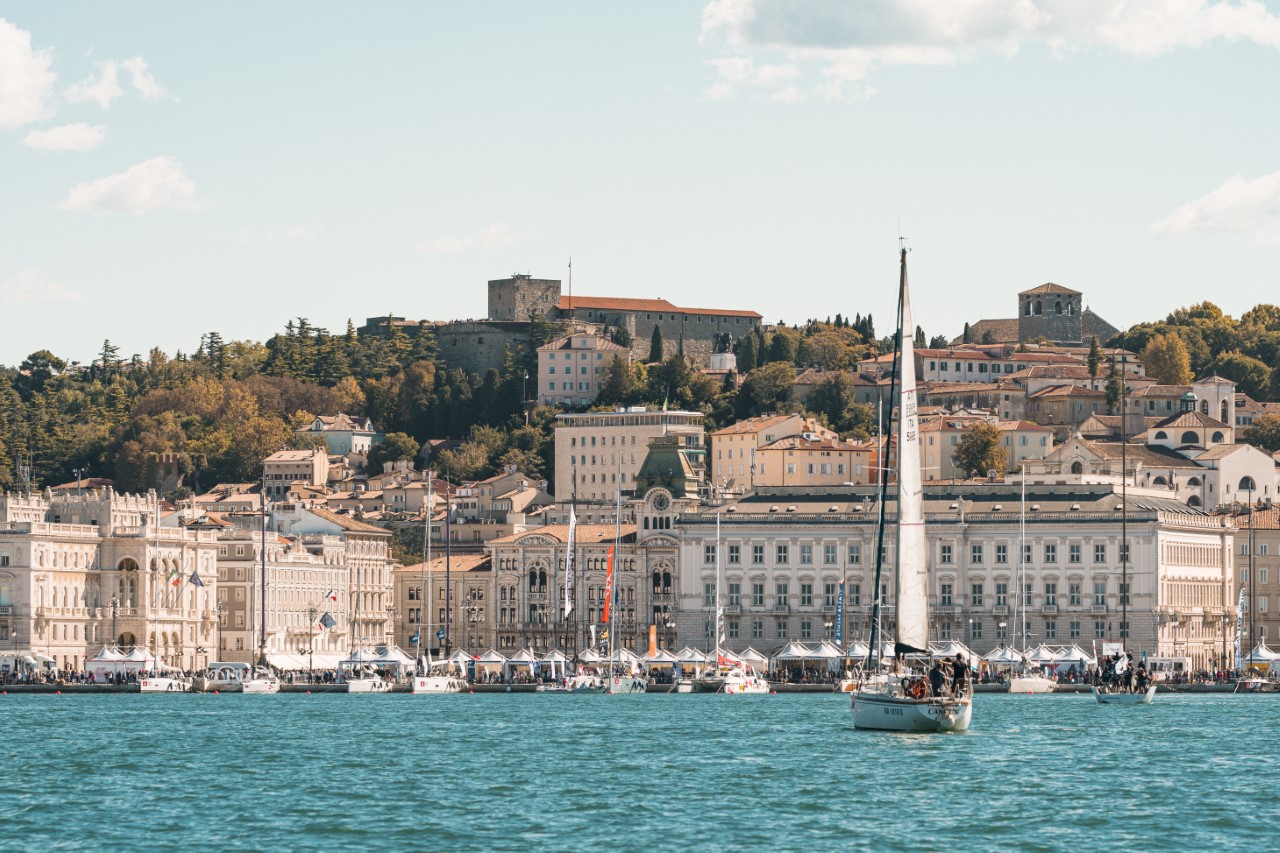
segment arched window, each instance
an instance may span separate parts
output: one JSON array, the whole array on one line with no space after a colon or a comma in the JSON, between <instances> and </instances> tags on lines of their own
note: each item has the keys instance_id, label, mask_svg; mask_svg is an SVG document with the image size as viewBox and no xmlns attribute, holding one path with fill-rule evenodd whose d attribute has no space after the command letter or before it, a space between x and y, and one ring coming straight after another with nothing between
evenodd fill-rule
<instances>
[{"instance_id":1,"label":"arched window","mask_svg":"<svg viewBox=\"0 0 1280 853\"><path fill-rule=\"evenodd\" d=\"M1036 315L1040 315L1043 313L1042 308L1042 303L1037 299L1034 304L1034 312Z\"/></svg>"},{"instance_id":2,"label":"arched window","mask_svg":"<svg viewBox=\"0 0 1280 853\"><path fill-rule=\"evenodd\" d=\"M1197 508L1202 506L1202 503L1198 495L1193 494L1188 497L1187 502L1188 506Z\"/></svg>"},{"instance_id":3,"label":"arched window","mask_svg":"<svg viewBox=\"0 0 1280 853\"><path fill-rule=\"evenodd\" d=\"M1084 470L1083 465L1080 461L1074 461L1071 466L1071 474L1083 474Z\"/></svg>"},{"instance_id":4,"label":"arched window","mask_svg":"<svg viewBox=\"0 0 1280 853\"><path fill-rule=\"evenodd\" d=\"M1188 430L1183 433L1181 437L1180 443L1184 445L1197 445L1199 442L1199 435L1194 431Z\"/></svg>"},{"instance_id":5,"label":"arched window","mask_svg":"<svg viewBox=\"0 0 1280 853\"><path fill-rule=\"evenodd\" d=\"M1032 316L1032 299L1027 299L1025 304L1025 308L1024 312L1025 316Z\"/></svg>"},{"instance_id":6,"label":"arched window","mask_svg":"<svg viewBox=\"0 0 1280 853\"><path fill-rule=\"evenodd\" d=\"M1220 412L1221 412L1219 420L1230 425L1229 416L1229 406L1228 401L1224 399L1221 401L1220 408Z\"/></svg>"},{"instance_id":7,"label":"arched window","mask_svg":"<svg viewBox=\"0 0 1280 853\"><path fill-rule=\"evenodd\" d=\"M1239 491L1253 491L1257 488L1255 482L1250 476L1245 476L1240 479L1238 487Z\"/></svg>"},{"instance_id":8,"label":"arched window","mask_svg":"<svg viewBox=\"0 0 1280 853\"><path fill-rule=\"evenodd\" d=\"M1201 481L1199 477L1194 476L1188 479L1187 484L1190 487L1198 487L1201 485Z\"/></svg>"},{"instance_id":9,"label":"arched window","mask_svg":"<svg viewBox=\"0 0 1280 853\"><path fill-rule=\"evenodd\" d=\"M1224 440L1224 436L1223 432L1219 431L1215 431L1212 435L1211 440L1214 443L1222 443Z\"/></svg>"},{"instance_id":10,"label":"arched window","mask_svg":"<svg viewBox=\"0 0 1280 853\"><path fill-rule=\"evenodd\" d=\"M1154 436L1154 440L1167 440L1168 437L1166 432L1162 431L1157 431Z\"/></svg>"},{"instance_id":11,"label":"arched window","mask_svg":"<svg viewBox=\"0 0 1280 853\"><path fill-rule=\"evenodd\" d=\"M1164 486L1168 484L1167 479L1163 476L1156 476L1153 481L1153 485L1157 485Z\"/></svg>"},{"instance_id":12,"label":"arched window","mask_svg":"<svg viewBox=\"0 0 1280 853\"><path fill-rule=\"evenodd\" d=\"M1059 315L1063 314L1063 309L1061 300L1055 303L1055 314Z\"/></svg>"},{"instance_id":13,"label":"arched window","mask_svg":"<svg viewBox=\"0 0 1280 853\"><path fill-rule=\"evenodd\" d=\"M1209 413L1209 402L1207 399L1201 401L1201 412L1206 415L1210 414Z\"/></svg>"}]
</instances>

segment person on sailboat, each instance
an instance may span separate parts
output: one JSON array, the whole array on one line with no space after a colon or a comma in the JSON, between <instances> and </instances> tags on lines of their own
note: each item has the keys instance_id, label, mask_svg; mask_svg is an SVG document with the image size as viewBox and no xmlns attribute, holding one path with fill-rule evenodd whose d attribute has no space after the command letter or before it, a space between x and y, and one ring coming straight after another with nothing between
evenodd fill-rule
<instances>
[{"instance_id":1,"label":"person on sailboat","mask_svg":"<svg viewBox=\"0 0 1280 853\"><path fill-rule=\"evenodd\" d=\"M956 696L963 696L965 692L965 684L967 677L967 666L962 659L961 654L957 653L951 666L953 688Z\"/></svg>"},{"instance_id":2,"label":"person on sailboat","mask_svg":"<svg viewBox=\"0 0 1280 853\"><path fill-rule=\"evenodd\" d=\"M929 673L928 679L933 697L940 697L943 695L944 677L940 661L935 661Z\"/></svg>"}]
</instances>

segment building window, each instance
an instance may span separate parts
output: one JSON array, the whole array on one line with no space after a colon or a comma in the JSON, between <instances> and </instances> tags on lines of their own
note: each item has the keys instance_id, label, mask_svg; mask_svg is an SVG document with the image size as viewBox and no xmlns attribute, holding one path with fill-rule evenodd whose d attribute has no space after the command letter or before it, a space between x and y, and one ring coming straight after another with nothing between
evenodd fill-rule
<instances>
[{"instance_id":1,"label":"building window","mask_svg":"<svg viewBox=\"0 0 1280 853\"><path fill-rule=\"evenodd\" d=\"M803 619L800 624L801 628L801 639L807 640L812 638L812 622L808 619Z\"/></svg>"},{"instance_id":2,"label":"building window","mask_svg":"<svg viewBox=\"0 0 1280 853\"><path fill-rule=\"evenodd\" d=\"M939 562L942 564L950 564L953 562L952 553L952 545L948 544L941 544Z\"/></svg>"},{"instance_id":3,"label":"building window","mask_svg":"<svg viewBox=\"0 0 1280 853\"><path fill-rule=\"evenodd\" d=\"M1129 623L1126 621L1120 621L1119 626L1120 634L1121 638L1125 639L1129 639Z\"/></svg>"},{"instance_id":4,"label":"building window","mask_svg":"<svg viewBox=\"0 0 1280 853\"><path fill-rule=\"evenodd\" d=\"M752 564L764 564L764 545L752 545Z\"/></svg>"},{"instance_id":5,"label":"building window","mask_svg":"<svg viewBox=\"0 0 1280 853\"><path fill-rule=\"evenodd\" d=\"M971 583L971 606L975 608L979 608L983 607L984 599L984 583Z\"/></svg>"},{"instance_id":6,"label":"building window","mask_svg":"<svg viewBox=\"0 0 1280 853\"><path fill-rule=\"evenodd\" d=\"M704 606L713 607L716 605L716 584L713 582L704 582Z\"/></svg>"},{"instance_id":7,"label":"building window","mask_svg":"<svg viewBox=\"0 0 1280 853\"><path fill-rule=\"evenodd\" d=\"M1095 628L1094 635L1095 639L1102 640L1106 639L1106 625L1105 621L1095 621Z\"/></svg>"},{"instance_id":8,"label":"building window","mask_svg":"<svg viewBox=\"0 0 1280 853\"><path fill-rule=\"evenodd\" d=\"M1007 564L1008 560L1008 546L1005 544L997 544L995 547L995 562L998 564Z\"/></svg>"},{"instance_id":9,"label":"building window","mask_svg":"<svg viewBox=\"0 0 1280 853\"><path fill-rule=\"evenodd\" d=\"M1047 640L1057 640L1056 622L1052 621L1046 621L1044 624L1044 638Z\"/></svg>"},{"instance_id":10,"label":"building window","mask_svg":"<svg viewBox=\"0 0 1280 853\"><path fill-rule=\"evenodd\" d=\"M834 565L836 562L836 556L837 550L835 544L824 545L824 565Z\"/></svg>"},{"instance_id":11,"label":"building window","mask_svg":"<svg viewBox=\"0 0 1280 853\"><path fill-rule=\"evenodd\" d=\"M813 545L800 545L800 563L803 565L811 565L813 562Z\"/></svg>"},{"instance_id":12,"label":"building window","mask_svg":"<svg viewBox=\"0 0 1280 853\"><path fill-rule=\"evenodd\" d=\"M998 606L1008 606L1008 582L996 582L995 587L995 604Z\"/></svg>"},{"instance_id":13,"label":"building window","mask_svg":"<svg viewBox=\"0 0 1280 853\"><path fill-rule=\"evenodd\" d=\"M951 634L951 624L948 622L943 622L938 625L939 639L943 641L949 641L952 639Z\"/></svg>"},{"instance_id":14,"label":"building window","mask_svg":"<svg viewBox=\"0 0 1280 853\"><path fill-rule=\"evenodd\" d=\"M1121 604L1127 607L1131 605L1130 595L1131 583L1127 582L1119 582L1119 596Z\"/></svg>"},{"instance_id":15,"label":"building window","mask_svg":"<svg viewBox=\"0 0 1280 853\"><path fill-rule=\"evenodd\" d=\"M1121 544L1120 549L1120 561L1122 564L1131 562L1130 544L1126 542Z\"/></svg>"},{"instance_id":16,"label":"building window","mask_svg":"<svg viewBox=\"0 0 1280 853\"><path fill-rule=\"evenodd\" d=\"M848 545L848 564L857 565L861 563L861 545L857 543Z\"/></svg>"},{"instance_id":17,"label":"building window","mask_svg":"<svg viewBox=\"0 0 1280 853\"><path fill-rule=\"evenodd\" d=\"M786 640L788 636L788 624L786 620L779 620L776 624L777 635L778 639Z\"/></svg>"},{"instance_id":18,"label":"building window","mask_svg":"<svg viewBox=\"0 0 1280 853\"><path fill-rule=\"evenodd\" d=\"M848 604L851 606L860 606L861 600L859 583L853 583L848 586Z\"/></svg>"},{"instance_id":19,"label":"building window","mask_svg":"<svg viewBox=\"0 0 1280 853\"><path fill-rule=\"evenodd\" d=\"M779 581L775 583L775 600L777 605L784 605L788 604L789 598L789 583L784 581Z\"/></svg>"},{"instance_id":20,"label":"building window","mask_svg":"<svg viewBox=\"0 0 1280 853\"><path fill-rule=\"evenodd\" d=\"M716 545L712 544L704 545L704 563L712 565L716 563Z\"/></svg>"},{"instance_id":21,"label":"building window","mask_svg":"<svg viewBox=\"0 0 1280 853\"><path fill-rule=\"evenodd\" d=\"M800 605L803 607L810 607L813 603L813 584L810 582L800 584Z\"/></svg>"},{"instance_id":22,"label":"building window","mask_svg":"<svg viewBox=\"0 0 1280 853\"><path fill-rule=\"evenodd\" d=\"M973 620L969 622L970 630L970 640L973 641L982 639L982 624L981 620Z\"/></svg>"},{"instance_id":23,"label":"building window","mask_svg":"<svg viewBox=\"0 0 1280 853\"><path fill-rule=\"evenodd\" d=\"M740 564L740 546L736 544L730 544L728 547L728 564Z\"/></svg>"},{"instance_id":24,"label":"building window","mask_svg":"<svg viewBox=\"0 0 1280 853\"><path fill-rule=\"evenodd\" d=\"M1094 591L1094 595L1093 602L1095 606L1106 606L1107 582L1104 580L1096 580L1093 585Z\"/></svg>"},{"instance_id":25,"label":"building window","mask_svg":"<svg viewBox=\"0 0 1280 853\"><path fill-rule=\"evenodd\" d=\"M728 585L728 604L731 606L740 606L741 602L741 586L740 582L730 582Z\"/></svg>"},{"instance_id":26,"label":"building window","mask_svg":"<svg viewBox=\"0 0 1280 853\"><path fill-rule=\"evenodd\" d=\"M1003 622L996 623L995 638L998 641L1006 641L1008 638L1007 623Z\"/></svg>"},{"instance_id":27,"label":"building window","mask_svg":"<svg viewBox=\"0 0 1280 853\"><path fill-rule=\"evenodd\" d=\"M727 632L727 636L731 639L737 639L739 636L739 621L736 619L726 620Z\"/></svg>"},{"instance_id":28,"label":"building window","mask_svg":"<svg viewBox=\"0 0 1280 853\"><path fill-rule=\"evenodd\" d=\"M984 559L984 549L982 544L978 543L971 544L971 555L970 559L972 564L982 564Z\"/></svg>"},{"instance_id":29,"label":"building window","mask_svg":"<svg viewBox=\"0 0 1280 853\"><path fill-rule=\"evenodd\" d=\"M1057 549L1056 544L1050 543L1046 543L1044 546L1044 563L1057 563Z\"/></svg>"},{"instance_id":30,"label":"building window","mask_svg":"<svg viewBox=\"0 0 1280 853\"><path fill-rule=\"evenodd\" d=\"M1044 602L1045 606L1056 606L1056 592L1057 586L1056 582L1046 582L1044 585Z\"/></svg>"},{"instance_id":31,"label":"building window","mask_svg":"<svg viewBox=\"0 0 1280 853\"><path fill-rule=\"evenodd\" d=\"M756 607L764 607L765 587L763 582L752 582L752 605Z\"/></svg>"},{"instance_id":32,"label":"building window","mask_svg":"<svg viewBox=\"0 0 1280 853\"><path fill-rule=\"evenodd\" d=\"M837 605L838 591L838 584L831 582L824 583L824 606L831 609Z\"/></svg>"},{"instance_id":33,"label":"building window","mask_svg":"<svg viewBox=\"0 0 1280 853\"><path fill-rule=\"evenodd\" d=\"M1073 640L1077 640L1081 638L1081 625L1080 621L1073 621L1075 620L1069 622L1069 638Z\"/></svg>"},{"instance_id":34,"label":"building window","mask_svg":"<svg viewBox=\"0 0 1280 853\"><path fill-rule=\"evenodd\" d=\"M1081 547L1079 544L1069 544L1069 562L1073 564L1078 564L1082 562Z\"/></svg>"},{"instance_id":35,"label":"building window","mask_svg":"<svg viewBox=\"0 0 1280 853\"><path fill-rule=\"evenodd\" d=\"M1069 582L1069 606L1079 607L1082 603L1082 583L1078 582Z\"/></svg>"},{"instance_id":36,"label":"building window","mask_svg":"<svg viewBox=\"0 0 1280 853\"><path fill-rule=\"evenodd\" d=\"M751 624L751 633L752 639L762 639L764 629L763 624L763 620L753 620Z\"/></svg>"},{"instance_id":37,"label":"building window","mask_svg":"<svg viewBox=\"0 0 1280 853\"><path fill-rule=\"evenodd\" d=\"M1093 563L1098 564L1105 563L1107 560L1106 551L1107 553L1107 548L1105 544L1094 544L1094 554Z\"/></svg>"},{"instance_id":38,"label":"building window","mask_svg":"<svg viewBox=\"0 0 1280 853\"><path fill-rule=\"evenodd\" d=\"M1033 561L1033 546L1028 543L1023 545L1023 552L1022 563L1029 566Z\"/></svg>"},{"instance_id":39,"label":"building window","mask_svg":"<svg viewBox=\"0 0 1280 853\"><path fill-rule=\"evenodd\" d=\"M776 563L780 565L789 563L789 546L784 544L780 544L776 546Z\"/></svg>"},{"instance_id":40,"label":"building window","mask_svg":"<svg viewBox=\"0 0 1280 853\"><path fill-rule=\"evenodd\" d=\"M953 584L948 582L940 584L940 606L949 607L953 605Z\"/></svg>"}]
</instances>

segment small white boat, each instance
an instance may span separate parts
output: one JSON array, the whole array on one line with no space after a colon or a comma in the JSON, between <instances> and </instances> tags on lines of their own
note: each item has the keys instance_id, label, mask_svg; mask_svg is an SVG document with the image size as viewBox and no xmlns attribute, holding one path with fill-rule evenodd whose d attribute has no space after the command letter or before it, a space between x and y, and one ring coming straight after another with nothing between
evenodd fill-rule
<instances>
[{"instance_id":1,"label":"small white boat","mask_svg":"<svg viewBox=\"0 0 1280 853\"><path fill-rule=\"evenodd\" d=\"M392 684L375 674L373 675L360 675L348 677L346 681L346 688L348 693L383 693L390 692Z\"/></svg>"},{"instance_id":2,"label":"small white boat","mask_svg":"<svg viewBox=\"0 0 1280 853\"><path fill-rule=\"evenodd\" d=\"M242 692L248 694L275 694L280 692L280 681L270 670L264 667L256 667L253 672L253 677L247 680L243 684Z\"/></svg>"},{"instance_id":3,"label":"small white boat","mask_svg":"<svg viewBox=\"0 0 1280 853\"><path fill-rule=\"evenodd\" d=\"M676 682L674 691L678 694L689 694L694 692L694 683L690 680L682 679Z\"/></svg>"},{"instance_id":4,"label":"small white boat","mask_svg":"<svg viewBox=\"0 0 1280 853\"><path fill-rule=\"evenodd\" d=\"M431 694L460 693L469 691L469 685L464 679L457 675L439 674L415 675L412 687L412 694Z\"/></svg>"},{"instance_id":5,"label":"small white boat","mask_svg":"<svg viewBox=\"0 0 1280 853\"><path fill-rule=\"evenodd\" d=\"M1126 692L1122 691L1112 692L1106 688L1093 687L1092 692L1099 704L1152 704L1156 691L1156 687L1153 683L1145 691L1137 692Z\"/></svg>"},{"instance_id":6,"label":"small white boat","mask_svg":"<svg viewBox=\"0 0 1280 853\"><path fill-rule=\"evenodd\" d=\"M693 681L693 692L714 693L723 693L727 695L766 694L770 692L768 681L749 664L731 664L722 666Z\"/></svg>"},{"instance_id":7,"label":"small white boat","mask_svg":"<svg viewBox=\"0 0 1280 853\"><path fill-rule=\"evenodd\" d=\"M1048 676L1029 672L1009 677L1009 694L1046 694L1054 692L1056 685L1056 681Z\"/></svg>"},{"instance_id":8,"label":"small white boat","mask_svg":"<svg viewBox=\"0 0 1280 853\"><path fill-rule=\"evenodd\" d=\"M1271 684L1266 678L1254 676L1247 676L1237 680L1233 692L1236 693L1254 693L1269 692Z\"/></svg>"},{"instance_id":9,"label":"small white boat","mask_svg":"<svg viewBox=\"0 0 1280 853\"><path fill-rule=\"evenodd\" d=\"M903 732L961 732L968 729L972 714L971 695L956 697L928 697L927 680L922 677L914 677L872 685L865 685L856 691L851 700L855 728Z\"/></svg>"},{"instance_id":10,"label":"small white boat","mask_svg":"<svg viewBox=\"0 0 1280 853\"><path fill-rule=\"evenodd\" d=\"M164 693L189 692L192 683L183 676L163 674L144 675L140 680L139 687L141 693Z\"/></svg>"},{"instance_id":11,"label":"small white boat","mask_svg":"<svg viewBox=\"0 0 1280 853\"><path fill-rule=\"evenodd\" d=\"M192 692L215 692L219 693L240 692L243 688L244 683L250 676L250 668L248 664L237 662L214 662L209 664L204 673L195 678L192 685Z\"/></svg>"},{"instance_id":12,"label":"small white boat","mask_svg":"<svg viewBox=\"0 0 1280 853\"><path fill-rule=\"evenodd\" d=\"M638 693L642 694L647 691L648 679L642 676L628 675L614 675L608 678L605 692L612 694L633 694Z\"/></svg>"}]
</instances>

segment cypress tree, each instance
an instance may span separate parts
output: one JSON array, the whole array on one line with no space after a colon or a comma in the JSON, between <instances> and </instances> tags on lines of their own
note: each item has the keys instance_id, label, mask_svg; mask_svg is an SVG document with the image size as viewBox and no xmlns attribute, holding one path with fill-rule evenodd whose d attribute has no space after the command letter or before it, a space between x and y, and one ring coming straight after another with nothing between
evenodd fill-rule
<instances>
[{"instance_id":1,"label":"cypress tree","mask_svg":"<svg viewBox=\"0 0 1280 853\"><path fill-rule=\"evenodd\" d=\"M652 335L648 360L651 363L663 361L663 339L660 327L655 324Z\"/></svg>"}]
</instances>

